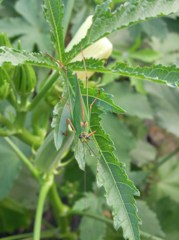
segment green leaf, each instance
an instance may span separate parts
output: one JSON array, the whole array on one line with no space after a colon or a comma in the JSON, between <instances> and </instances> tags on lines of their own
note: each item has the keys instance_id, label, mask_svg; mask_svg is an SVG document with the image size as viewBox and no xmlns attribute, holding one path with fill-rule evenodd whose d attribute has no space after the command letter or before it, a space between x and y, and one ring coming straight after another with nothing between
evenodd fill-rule
<instances>
[{"instance_id":1,"label":"green leaf","mask_svg":"<svg viewBox=\"0 0 179 240\"><path fill-rule=\"evenodd\" d=\"M52 60L47 54L41 53L36 53L24 51L17 50L12 48L2 47L0 47L0 66L1 66L5 63L10 63L15 66L20 64L24 64L25 63L35 65L41 67L56 69L59 69L55 61Z\"/></svg>"},{"instance_id":2,"label":"green leaf","mask_svg":"<svg viewBox=\"0 0 179 240\"><path fill-rule=\"evenodd\" d=\"M160 53L151 49L141 49L143 50L134 51L136 52L129 53L129 57L133 58L134 59L139 60L144 62L149 63L153 62L159 59L160 57Z\"/></svg>"},{"instance_id":3,"label":"green leaf","mask_svg":"<svg viewBox=\"0 0 179 240\"><path fill-rule=\"evenodd\" d=\"M179 68L174 67L176 66L171 66L167 67L160 65L155 65L151 67L130 67L129 65L122 63L117 63L112 70L115 73L117 73L123 76L134 77L145 80L149 80L155 82L171 85L175 86L179 86Z\"/></svg>"},{"instance_id":4,"label":"green leaf","mask_svg":"<svg viewBox=\"0 0 179 240\"><path fill-rule=\"evenodd\" d=\"M139 167L141 167L145 165L150 163L150 162L155 160L156 156L156 149L150 144L145 141L139 140L138 139L136 147L132 150L130 155L131 155L133 162L134 163Z\"/></svg>"},{"instance_id":5,"label":"green leaf","mask_svg":"<svg viewBox=\"0 0 179 240\"><path fill-rule=\"evenodd\" d=\"M165 235L161 228L159 221L155 212L154 212L147 206L146 202L139 200L137 202L138 212L139 210L139 215L142 221L142 225L140 227L141 231L145 232L152 235L153 236L157 236L162 238L166 236Z\"/></svg>"},{"instance_id":6,"label":"green leaf","mask_svg":"<svg viewBox=\"0 0 179 240\"><path fill-rule=\"evenodd\" d=\"M120 121L114 114L109 113L104 115L103 114L101 123L103 128L105 129L106 133L110 135L110 137L114 143L116 150L115 148L115 153L118 158L119 161L124 163L126 166L126 170L130 169L130 154L131 150L135 147L136 141L132 133L124 122Z\"/></svg>"},{"instance_id":7,"label":"green leaf","mask_svg":"<svg viewBox=\"0 0 179 240\"><path fill-rule=\"evenodd\" d=\"M153 114L152 109L148 100L146 96L144 95L139 94L134 91L130 83L124 82L114 82L110 84L109 84L105 87L105 91L109 93L113 94L114 98L114 102L115 101L117 105L119 105L126 110L126 114L130 116L136 116L142 119L153 119Z\"/></svg>"},{"instance_id":8,"label":"green leaf","mask_svg":"<svg viewBox=\"0 0 179 240\"><path fill-rule=\"evenodd\" d=\"M97 240L101 240L104 238L106 230L106 224L98 220L84 216L81 221L80 224L80 239L83 240L89 240L93 239ZM100 197L92 193L86 193L84 197L77 201L76 201L74 206L73 209L79 211L84 211L92 215L93 214L100 216L103 214L103 210L102 206L103 204L103 198Z\"/></svg>"},{"instance_id":9,"label":"green leaf","mask_svg":"<svg viewBox=\"0 0 179 240\"><path fill-rule=\"evenodd\" d=\"M150 196L152 197L153 201L156 200L158 200L164 197L168 197L172 199L174 201L178 203L179 203L179 183L178 178L179 166L178 159L174 157L168 161L164 163L166 164L161 165L158 170L157 173L157 175L155 174L157 177L156 182L153 184L151 186Z\"/></svg>"},{"instance_id":10,"label":"green leaf","mask_svg":"<svg viewBox=\"0 0 179 240\"><path fill-rule=\"evenodd\" d=\"M53 117L52 126L54 129L54 140L56 149L59 150L62 144L65 137L66 137L65 134L68 129L66 128L68 127L66 121L66 120L70 118L70 112L69 107L66 103L65 105L60 102L55 106L55 107L53 111Z\"/></svg>"},{"instance_id":11,"label":"green leaf","mask_svg":"<svg viewBox=\"0 0 179 240\"><path fill-rule=\"evenodd\" d=\"M4 184L1 184L0 195L0 200L4 199L9 193L13 185L16 178L19 173L21 165L21 163L19 159L14 152L4 140L5 139L0 138L0 154L1 158L0 165L0 182Z\"/></svg>"},{"instance_id":12,"label":"green leaf","mask_svg":"<svg viewBox=\"0 0 179 240\"><path fill-rule=\"evenodd\" d=\"M20 205L21 208L31 210L35 210L37 205L39 189L39 184L35 178L32 175L29 170L24 166L23 166L20 173L16 179L8 197ZM25 178L25 182L24 180ZM28 188L28 192L27 190Z\"/></svg>"},{"instance_id":13,"label":"green leaf","mask_svg":"<svg viewBox=\"0 0 179 240\"><path fill-rule=\"evenodd\" d=\"M111 12L109 5L111 1L106 1L102 4L97 7L94 14L93 18L93 22L85 37L70 51L67 54L67 60L68 62L72 59L83 49L87 47L91 44L95 42L99 39L119 29L130 26L138 22L143 21L149 18L152 18L163 15L166 15L177 12L179 9L178 0L149 0L151 1L146 0L140 1L136 0L131 2L126 2L119 7L115 12Z\"/></svg>"},{"instance_id":14,"label":"green leaf","mask_svg":"<svg viewBox=\"0 0 179 240\"><path fill-rule=\"evenodd\" d=\"M91 122L91 127L92 131L96 130L96 134L94 134L94 139L96 144L99 151L100 157L98 161L97 168L98 168L97 181L99 186L104 186L106 193L107 202L109 206L111 206L114 219L114 226L117 230L121 226L123 230L123 234L125 239L134 240L140 240L138 225L139 223L139 219L137 215L135 203L134 199L134 195L138 195L139 193L132 182L128 178L126 174L123 166L114 155L114 149L113 144L107 134L103 130L100 126L100 120L99 116L101 113L98 109L94 107Z\"/></svg>"},{"instance_id":15,"label":"green leaf","mask_svg":"<svg viewBox=\"0 0 179 240\"><path fill-rule=\"evenodd\" d=\"M157 215L164 230L166 235L166 238L164 239L174 240L178 240L179 238L178 218L179 208L179 204L173 201L169 198L162 198L161 200L156 203L156 209Z\"/></svg>"},{"instance_id":16,"label":"green leaf","mask_svg":"<svg viewBox=\"0 0 179 240\"><path fill-rule=\"evenodd\" d=\"M100 70L102 71L104 68L104 61L97 59L91 58L87 58L89 59L85 59L85 63L86 67L88 70L89 71L98 72ZM73 71L79 71L77 70L85 71L84 68L84 62L82 61L74 61L76 62L72 62L68 64L68 67Z\"/></svg>"},{"instance_id":17,"label":"green leaf","mask_svg":"<svg viewBox=\"0 0 179 240\"><path fill-rule=\"evenodd\" d=\"M75 143L74 151L74 155L80 169L84 171L85 171L85 164L86 150L85 143L82 143L80 139L77 139Z\"/></svg>"},{"instance_id":18,"label":"green leaf","mask_svg":"<svg viewBox=\"0 0 179 240\"><path fill-rule=\"evenodd\" d=\"M100 106L107 111L109 111L117 113L122 113L126 111L123 109L115 104L112 99L112 95L104 92L103 89L92 88L88 88L88 97L93 99L93 100L95 99L97 105ZM102 71L106 68L104 68L104 63L103 61L91 58L89 59L85 59L85 64L88 70L90 71L99 72L97 71ZM78 61L68 64L68 67L73 71L77 70L81 70L84 71L84 65L83 61ZM81 85L80 84L81 94L86 97L86 89Z\"/></svg>"},{"instance_id":19,"label":"green leaf","mask_svg":"<svg viewBox=\"0 0 179 240\"><path fill-rule=\"evenodd\" d=\"M44 6L45 15L48 22L51 28L52 37L53 43L54 41L55 48L57 52L58 59L62 62L63 62L64 58L64 46L63 27L63 22L64 8L63 4L61 0L52 0L54 1L48 0L44 0L45 5Z\"/></svg>"},{"instance_id":20,"label":"green leaf","mask_svg":"<svg viewBox=\"0 0 179 240\"><path fill-rule=\"evenodd\" d=\"M108 111L120 114L125 112L125 110L120 107L116 104L114 102L112 98L114 96L111 94L109 94L103 91L105 90L101 89L100 90L95 88L88 88L88 97L96 101L95 104L97 105L107 112ZM83 87L82 91L81 91L83 96L86 96L86 91Z\"/></svg>"},{"instance_id":21,"label":"green leaf","mask_svg":"<svg viewBox=\"0 0 179 240\"><path fill-rule=\"evenodd\" d=\"M156 38L152 37L151 42L149 43L152 48L156 51L160 52L161 56L159 60L155 63L160 64L162 64L166 66L173 64L176 64L178 67L178 56L179 46L178 44L179 40L179 36L178 34L174 32L169 32L166 37L161 40L161 39Z\"/></svg>"},{"instance_id":22,"label":"green leaf","mask_svg":"<svg viewBox=\"0 0 179 240\"><path fill-rule=\"evenodd\" d=\"M144 80L147 80L155 82L160 83L176 86L179 86L179 69L175 66L170 66L168 67L160 65L155 65L151 67L142 67L136 66L138 67L132 67L129 65L125 63L117 63L111 68L105 68L101 60L91 59L88 61L90 62L86 61L86 65L87 71L99 72L104 73L116 73L122 75L122 76L133 77ZM70 68L74 71L84 71L84 66L79 62L69 63Z\"/></svg>"},{"instance_id":23,"label":"green leaf","mask_svg":"<svg viewBox=\"0 0 179 240\"><path fill-rule=\"evenodd\" d=\"M179 131L178 127L179 117L179 108L178 104L179 98L179 89L177 88L173 88L161 85L151 83L147 83L146 85L146 89L148 93L150 102L153 110L154 112L154 116L158 124L163 128L169 132L179 137Z\"/></svg>"},{"instance_id":24,"label":"green leaf","mask_svg":"<svg viewBox=\"0 0 179 240\"><path fill-rule=\"evenodd\" d=\"M152 19L148 21L144 22L141 23L141 24L143 31L147 34L149 38L154 37L155 37L162 40L166 38L168 32L167 25L164 19L160 18L156 18L158 19Z\"/></svg>"},{"instance_id":25,"label":"green leaf","mask_svg":"<svg viewBox=\"0 0 179 240\"><path fill-rule=\"evenodd\" d=\"M20 204L19 202L19 204L15 202L10 199L6 199L0 202L0 210L1 208L0 215L1 222L0 227L0 232L4 234L4 233L8 233L13 232L20 228L28 228L31 223L30 215L29 212L24 210Z\"/></svg>"},{"instance_id":26,"label":"green leaf","mask_svg":"<svg viewBox=\"0 0 179 240\"><path fill-rule=\"evenodd\" d=\"M41 8L42 0L37 1L35 0L20 0L16 2L15 8L17 12L22 17L7 18L1 19L0 22L0 27L1 31L7 33L8 37L16 37L16 38L20 36L20 39L22 43L23 48L27 50L33 50L35 45L37 45L39 50L51 52L52 47L50 39L49 29L48 26L43 18L42 7Z\"/></svg>"}]
</instances>

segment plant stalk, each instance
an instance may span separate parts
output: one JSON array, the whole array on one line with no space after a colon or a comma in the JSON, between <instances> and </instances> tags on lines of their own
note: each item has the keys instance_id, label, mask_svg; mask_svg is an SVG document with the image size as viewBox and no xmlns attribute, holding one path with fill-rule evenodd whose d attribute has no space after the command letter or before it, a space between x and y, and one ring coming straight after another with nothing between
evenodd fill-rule
<instances>
[{"instance_id":1,"label":"plant stalk","mask_svg":"<svg viewBox=\"0 0 179 240\"><path fill-rule=\"evenodd\" d=\"M100 217L102 216L97 215L94 213L87 212L75 211L71 211L70 210L69 215L79 215L88 217L93 219L96 220L103 222L109 225L109 226L113 226L113 221L111 219L104 217ZM150 234L146 232L140 231L140 235L144 237L148 238L152 240L163 240L163 239Z\"/></svg>"},{"instance_id":2,"label":"plant stalk","mask_svg":"<svg viewBox=\"0 0 179 240\"><path fill-rule=\"evenodd\" d=\"M69 226L67 216L66 216L68 211L68 207L62 202L58 193L55 182L53 182L53 184L50 190L49 195L50 200L52 208L53 208L54 215L56 219L56 221L61 230L62 234L68 234L69 232Z\"/></svg>"},{"instance_id":3,"label":"plant stalk","mask_svg":"<svg viewBox=\"0 0 179 240\"><path fill-rule=\"evenodd\" d=\"M51 186L53 182L53 175L49 175L51 176L46 176L46 178L42 180L40 191L37 207L37 209L35 219L34 227L33 240L40 240L41 230L41 226L43 211L44 205L46 198L46 197Z\"/></svg>"},{"instance_id":4,"label":"plant stalk","mask_svg":"<svg viewBox=\"0 0 179 240\"><path fill-rule=\"evenodd\" d=\"M22 130L21 128L19 132L15 134L18 138L22 140L26 143L34 147L34 148L38 148L42 143L43 142L43 138L39 137L41 136L36 136L32 134L32 133L28 131L24 128Z\"/></svg>"},{"instance_id":5,"label":"plant stalk","mask_svg":"<svg viewBox=\"0 0 179 240\"><path fill-rule=\"evenodd\" d=\"M21 239L23 240L28 239L26 240L31 239L32 239L33 233L25 233L23 234L19 234L11 236L0 238L0 240L21 240ZM54 229L41 232L41 239L47 239L52 238L53 240L58 233L59 235L58 231L59 233L59 229L57 228ZM60 238L66 238L66 235L60 235Z\"/></svg>"},{"instance_id":6,"label":"plant stalk","mask_svg":"<svg viewBox=\"0 0 179 240\"><path fill-rule=\"evenodd\" d=\"M37 170L31 163L28 159L20 150L8 137L3 138L6 140L6 141L14 151L16 154L27 167L31 172L33 176L37 179L39 178L39 174Z\"/></svg>"}]
</instances>

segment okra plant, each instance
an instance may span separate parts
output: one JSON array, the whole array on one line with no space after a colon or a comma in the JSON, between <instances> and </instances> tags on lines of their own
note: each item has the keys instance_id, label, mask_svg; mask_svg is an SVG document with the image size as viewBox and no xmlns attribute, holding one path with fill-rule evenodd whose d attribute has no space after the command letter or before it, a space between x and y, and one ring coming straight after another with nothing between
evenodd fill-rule
<instances>
[{"instance_id":1,"label":"okra plant","mask_svg":"<svg viewBox=\"0 0 179 240\"><path fill-rule=\"evenodd\" d=\"M121 239L138 240L142 238L157 239L138 229L141 221L138 215L134 197L140 195L138 190L128 176L124 164L119 161L115 154L115 145L101 124L101 117L109 111L118 116L125 113L125 109L114 103L111 95L103 90L97 81L90 81L91 76L95 79L95 73L102 74L112 74L149 81L175 86L179 86L179 69L174 66L168 67L160 65L146 66L133 66L122 62L114 62L109 59L112 53L112 45L107 36L112 33L149 19L178 12L179 8L178 0L140 0L122 1L113 12L111 1L104 1L96 7L94 15L88 16L71 41L67 41L68 33L68 26L74 0L66 3L66 15L64 15L64 5L62 0L44 0L43 5L44 16L50 27L53 46L53 51L32 52L23 50L20 43L13 48L5 33L0 34L0 96L2 109L0 116L0 128L1 144L11 152L15 158L19 159L28 170L39 185L37 205L34 219L33 240L38 240L43 238L64 239L78 239L78 230L71 230L73 216L80 215L90 218L96 223L96 227L103 229L106 224L113 225L115 230L122 229ZM81 176L87 178L86 164L96 176L96 182L99 189L95 191L104 194L107 200L100 205L105 205L106 211L101 209L89 210L88 197L93 201L93 196L86 192L81 200L73 201L73 207L65 201L57 190L58 187L63 188L63 184L59 180L75 160L81 170ZM47 231L42 231L43 212L46 207L45 202L50 204L57 228L51 228ZM3 178L6 186L1 190L1 199L6 197L15 177L8 173L13 168L8 160L7 176ZM21 234L11 239L23 239L32 235ZM83 240L88 234L88 230L83 230ZM73 194L76 186L73 187L68 194ZM41 75L46 77L40 82ZM26 182L26 176L24 176L24 182Z\"/></svg>"}]
</instances>

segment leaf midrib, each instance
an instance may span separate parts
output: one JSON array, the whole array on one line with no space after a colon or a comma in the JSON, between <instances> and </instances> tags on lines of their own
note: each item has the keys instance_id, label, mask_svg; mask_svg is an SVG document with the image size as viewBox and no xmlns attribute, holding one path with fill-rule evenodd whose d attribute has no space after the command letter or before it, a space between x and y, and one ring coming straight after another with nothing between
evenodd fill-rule
<instances>
[{"instance_id":1,"label":"leaf midrib","mask_svg":"<svg viewBox=\"0 0 179 240\"><path fill-rule=\"evenodd\" d=\"M105 158L103 154L103 151L101 151L100 147L97 140L96 139L94 135L94 138L100 152L100 154L102 157L105 163L106 164L112 178L117 189L117 192L119 192L119 199L121 200L124 207L123 207L127 217L129 224L130 222L130 227L133 237L134 240L135 240L135 237L132 225L131 224L131 223L127 210L121 195L115 180L111 171L111 170L106 162Z\"/></svg>"}]
</instances>

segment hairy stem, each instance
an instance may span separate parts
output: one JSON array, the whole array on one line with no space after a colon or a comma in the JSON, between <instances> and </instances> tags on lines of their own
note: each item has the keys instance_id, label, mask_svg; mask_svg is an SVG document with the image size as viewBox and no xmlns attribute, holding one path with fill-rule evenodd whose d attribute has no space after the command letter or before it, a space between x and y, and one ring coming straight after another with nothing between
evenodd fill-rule
<instances>
[{"instance_id":1,"label":"hairy stem","mask_svg":"<svg viewBox=\"0 0 179 240\"><path fill-rule=\"evenodd\" d=\"M46 197L51 186L53 182L53 175L49 175L51 176L48 176L44 179L42 181L40 191L37 207L35 219L34 228L33 240L40 240L41 226L43 210Z\"/></svg>"}]
</instances>

